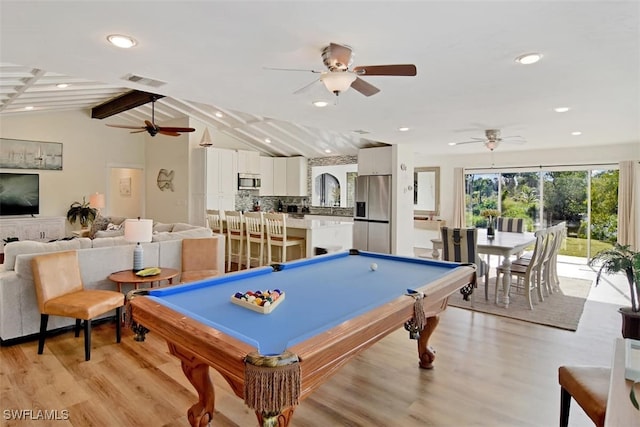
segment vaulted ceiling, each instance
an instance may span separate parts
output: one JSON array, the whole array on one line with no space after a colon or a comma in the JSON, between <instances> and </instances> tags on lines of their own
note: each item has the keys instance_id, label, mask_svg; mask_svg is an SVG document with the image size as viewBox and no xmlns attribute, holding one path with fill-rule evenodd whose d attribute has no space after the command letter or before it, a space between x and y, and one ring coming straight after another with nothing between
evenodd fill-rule
<instances>
[{"instance_id":1,"label":"vaulted ceiling","mask_svg":"<svg viewBox=\"0 0 640 427\"><path fill-rule=\"evenodd\" d=\"M359 147L380 143L411 144L416 153L455 154L487 151L482 143L451 146L447 144L484 137L484 129L501 128L503 136L520 135L526 144L500 144L499 150L524 150L640 142L640 14L638 2L559 2L537 1L490 2L398 1L306 2L264 1L167 2L55 1L1 1L0 10L0 116L72 109L86 110L133 89L166 95L155 104L157 123L188 115L266 154L314 157L355 153ZM381 92L368 98L351 88L335 98L310 70L325 71L320 51L332 41L353 47L353 66L364 65L410 63L417 65L416 77L363 76ZM140 124L152 114L149 103L103 120L108 123ZM139 43L128 51L115 48L106 42L107 34L128 34ZM514 62L515 57L529 51L543 54L541 62L526 66ZM316 99L330 102L324 109L311 105ZM305 71L280 71L267 68L291 68ZM554 112L556 107L570 107L566 113ZM149 79L135 83L132 75ZM57 83L69 83L67 88L56 88ZM311 83L305 91L294 92Z\"/></svg>"}]
</instances>

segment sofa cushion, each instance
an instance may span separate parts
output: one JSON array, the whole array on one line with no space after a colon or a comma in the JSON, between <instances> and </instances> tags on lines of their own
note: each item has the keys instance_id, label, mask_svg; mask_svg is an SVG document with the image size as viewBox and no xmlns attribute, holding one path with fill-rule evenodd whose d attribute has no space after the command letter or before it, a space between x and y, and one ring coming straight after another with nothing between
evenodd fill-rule
<instances>
[{"instance_id":1,"label":"sofa cushion","mask_svg":"<svg viewBox=\"0 0 640 427\"><path fill-rule=\"evenodd\" d=\"M179 232L189 230L197 229L203 227L185 223L175 223L171 231L175 233L175 232Z\"/></svg>"},{"instance_id":2,"label":"sofa cushion","mask_svg":"<svg viewBox=\"0 0 640 427\"><path fill-rule=\"evenodd\" d=\"M165 232L171 232L174 226L174 224L154 223L153 227L153 231L154 233Z\"/></svg>"},{"instance_id":3,"label":"sofa cushion","mask_svg":"<svg viewBox=\"0 0 640 427\"><path fill-rule=\"evenodd\" d=\"M123 224L126 218L124 217L108 216L104 217L99 215L93 222L89 234L89 238L94 238L97 231L106 230L109 224L119 225Z\"/></svg>"},{"instance_id":4,"label":"sofa cushion","mask_svg":"<svg viewBox=\"0 0 640 427\"><path fill-rule=\"evenodd\" d=\"M96 232L94 236L94 239L110 237L124 236L124 229L118 229L114 230L101 230Z\"/></svg>"},{"instance_id":5,"label":"sofa cushion","mask_svg":"<svg viewBox=\"0 0 640 427\"><path fill-rule=\"evenodd\" d=\"M152 242L156 242L174 240L181 240L185 238L209 237L213 235L211 229L203 227L194 227L196 228L177 232L166 232L154 233L152 236Z\"/></svg>"},{"instance_id":6,"label":"sofa cushion","mask_svg":"<svg viewBox=\"0 0 640 427\"><path fill-rule=\"evenodd\" d=\"M52 252L71 250L90 247L90 239L86 238L77 238L69 240L59 240L51 242L42 242L25 240L21 241L11 242L5 245L4 252L4 271L11 271L15 269L16 256L23 254L32 254Z\"/></svg>"},{"instance_id":7,"label":"sofa cushion","mask_svg":"<svg viewBox=\"0 0 640 427\"><path fill-rule=\"evenodd\" d=\"M92 240L92 248L107 247L113 246L128 245L132 245L135 243L125 240L124 235L117 235L117 236L97 238Z\"/></svg>"}]
</instances>

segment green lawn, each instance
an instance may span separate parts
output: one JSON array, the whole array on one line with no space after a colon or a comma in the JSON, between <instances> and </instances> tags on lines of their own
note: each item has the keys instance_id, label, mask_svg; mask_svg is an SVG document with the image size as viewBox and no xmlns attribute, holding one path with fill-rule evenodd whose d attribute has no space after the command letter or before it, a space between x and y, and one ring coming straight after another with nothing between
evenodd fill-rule
<instances>
[{"instance_id":1,"label":"green lawn","mask_svg":"<svg viewBox=\"0 0 640 427\"><path fill-rule=\"evenodd\" d=\"M582 257L586 257L587 251L587 240L573 237L567 237L559 252L562 255ZM612 248L613 245L607 242L604 242L592 239L591 242L591 256L592 256L604 249Z\"/></svg>"}]
</instances>

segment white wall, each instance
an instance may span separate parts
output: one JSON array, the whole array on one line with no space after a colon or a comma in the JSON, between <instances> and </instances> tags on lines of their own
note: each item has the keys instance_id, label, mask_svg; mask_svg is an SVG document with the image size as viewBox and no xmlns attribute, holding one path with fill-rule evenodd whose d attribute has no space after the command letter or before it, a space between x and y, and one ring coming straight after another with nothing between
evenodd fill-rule
<instances>
[{"instance_id":1,"label":"white wall","mask_svg":"<svg viewBox=\"0 0 640 427\"><path fill-rule=\"evenodd\" d=\"M40 216L65 216L70 205L75 201L79 201L95 192L107 194L109 182L108 165L113 163L122 164L144 164L144 134L130 134L127 130L107 127L104 121L90 118L88 111L81 112L75 111L52 113L39 113L35 111L27 114L5 115L0 116L0 137L5 138L63 143L63 171L29 170L27 171L40 173ZM3 172L18 172L14 169L4 169ZM109 200L103 212L109 212ZM68 232L72 228L67 222ZM77 223L74 228L80 228Z\"/></svg>"},{"instance_id":2,"label":"white wall","mask_svg":"<svg viewBox=\"0 0 640 427\"><path fill-rule=\"evenodd\" d=\"M586 147L581 150L573 149L562 149L519 151L514 152L500 151L500 147L492 153L488 151L474 154L463 154L452 156L430 156L424 155L416 156L415 167L440 166L440 185L441 213L440 217L449 223L453 223L453 171L454 167L475 168L486 168L490 170L493 163L493 168L499 170L522 166L532 166L531 170L535 170L536 166L542 166L562 165L561 169L571 169L570 165L575 165L574 168L579 168L583 165L596 164L617 164L622 160L636 159L640 160L640 142L636 143L590 147ZM635 223L640 225L640 211Z\"/></svg>"},{"instance_id":3,"label":"white wall","mask_svg":"<svg viewBox=\"0 0 640 427\"><path fill-rule=\"evenodd\" d=\"M409 256L413 256L413 235L414 231L413 226L413 180L414 154L410 145L394 145L392 152L393 190L392 211L394 215L393 220L394 226L392 232L392 253L398 255Z\"/></svg>"}]
</instances>

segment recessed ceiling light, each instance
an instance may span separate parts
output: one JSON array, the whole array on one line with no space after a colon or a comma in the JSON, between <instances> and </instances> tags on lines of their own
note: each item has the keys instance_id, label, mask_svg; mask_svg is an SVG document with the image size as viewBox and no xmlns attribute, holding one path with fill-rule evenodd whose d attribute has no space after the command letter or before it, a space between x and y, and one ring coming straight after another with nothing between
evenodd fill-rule
<instances>
[{"instance_id":1,"label":"recessed ceiling light","mask_svg":"<svg viewBox=\"0 0 640 427\"><path fill-rule=\"evenodd\" d=\"M266 144L270 144L271 143L271 139L269 138L265 138L264 141Z\"/></svg>"},{"instance_id":2,"label":"recessed ceiling light","mask_svg":"<svg viewBox=\"0 0 640 427\"><path fill-rule=\"evenodd\" d=\"M411 129L408 127L400 127L399 126L398 131L403 132L409 131Z\"/></svg>"},{"instance_id":3,"label":"recessed ceiling light","mask_svg":"<svg viewBox=\"0 0 640 427\"><path fill-rule=\"evenodd\" d=\"M314 100L313 105L320 108L325 107L329 104L327 101L318 100L320 101L315 101Z\"/></svg>"},{"instance_id":4,"label":"recessed ceiling light","mask_svg":"<svg viewBox=\"0 0 640 427\"><path fill-rule=\"evenodd\" d=\"M570 135L577 136L578 136L582 134L582 132L580 131L575 131L570 133L572 134Z\"/></svg>"},{"instance_id":5,"label":"recessed ceiling light","mask_svg":"<svg viewBox=\"0 0 640 427\"><path fill-rule=\"evenodd\" d=\"M225 116L220 112L219 111L215 113L215 116L219 118L221 118Z\"/></svg>"},{"instance_id":6,"label":"recessed ceiling light","mask_svg":"<svg viewBox=\"0 0 640 427\"><path fill-rule=\"evenodd\" d=\"M543 55L538 53L528 53L519 56L514 60L517 62L524 65L528 65L533 64L537 62L541 59Z\"/></svg>"},{"instance_id":7,"label":"recessed ceiling light","mask_svg":"<svg viewBox=\"0 0 640 427\"><path fill-rule=\"evenodd\" d=\"M66 88L70 85L67 83L60 83L56 85L56 87L61 89L64 88Z\"/></svg>"},{"instance_id":8,"label":"recessed ceiling light","mask_svg":"<svg viewBox=\"0 0 640 427\"><path fill-rule=\"evenodd\" d=\"M32 106L25 106L24 109L27 110L32 110L35 108Z\"/></svg>"},{"instance_id":9,"label":"recessed ceiling light","mask_svg":"<svg viewBox=\"0 0 640 427\"><path fill-rule=\"evenodd\" d=\"M107 36L107 40L112 44L117 47L121 48L125 48L125 49L133 47L138 44L136 40L129 36L117 34L112 34Z\"/></svg>"},{"instance_id":10,"label":"recessed ceiling light","mask_svg":"<svg viewBox=\"0 0 640 427\"><path fill-rule=\"evenodd\" d=\"M326 153L330 153L333 152L329 149L325 149L324 152Z\"/></svg>"},{"instance_id":11,"label":"recessed ceiling light","mask_svg":"<svg viewBox=\"0 0 640 427\"><path fill-rule=\"evenodd\" d=\"M451 142L447 144L450 146L454 146L458 144L455 142Z\"/></svg>"},{"instance_id":12,"label":"recessed ceiling light","mask_svg":"<svg viewBox=\"0 0 640 427\"><path fill-rule=\"evenodd\" d=\"M556 107L558 108L554 108L554 111L559 113L563 113L568 111L571 109L568 107Z\"/></svg>"}]
</instances>

